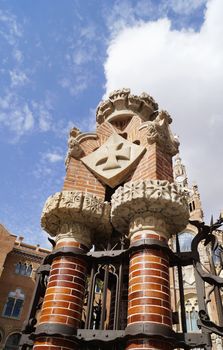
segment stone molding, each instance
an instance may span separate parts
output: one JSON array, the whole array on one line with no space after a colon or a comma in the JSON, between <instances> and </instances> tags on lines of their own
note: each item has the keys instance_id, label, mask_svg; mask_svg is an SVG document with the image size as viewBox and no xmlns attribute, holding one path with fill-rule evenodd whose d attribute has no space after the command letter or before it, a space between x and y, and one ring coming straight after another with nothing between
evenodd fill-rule
<instances>
[{"instance_id":1,"label":"stone molding","mask_svg":"<svg viewBox=\"0 0 223 350\"><path fill-rule=\"evenodd\" d=\"M168 235L168 226L166 223L165 219L160 215L156 213L142 213L144 214L137 215L130 221L129 230L129 238L131 239L140 232L140 235L142 239L145 232L145 236L150 233L154 234L154 231L159 235L165 238L169 238Z\"/></svg>"},{"instance_id":2,"label":"stone molding","mask_svg":"<svg viewBox=\"0 0 223 350\"><path fill-rule=\"evenodd\" d=\"M130 228L130 223L138 217L143 217L144 219L152 216L164 220L166 226L165 231L168 232L168 237L181 231L188 225L189 213L186 199L182 193L178 192L176 184L163 180L144 180L142 181L138 181L126 183L123 187L120 186L115 192L112 197L111 204L111 221L116 230L122 233L129 233L129 228L134 231L134 223ZM144 225L147 229L147 224Z\"/></svg>"},{"instance_id":3,"label":"stone molding","mask_svg":"<svg viewBox=\"0 0 223 350\"><path fill-rule=\"evenodd\" d=\"M61 225L60 229L60 233L56 235L55 241L56 243L60 242L64 240L69 241L76 241L84 245L89 248L91 247L91 232L89 228L85 225L78 223L74 223L70 222L72 223L65 223Z\"/></svg>"},{"instance_id":4,"label":"stone molding","mask_svg":"<svg viewBox=\"0 0 223 350\"><path fill-rule=\"evenodd\" d=\"M72 234L74 238L75 231L79 240L81 236L80 226L72 226L75 224L80 224L86 227L83 233L83 238L85 242L88 228L91 234L91 239L88 240L107 239L111 233L110 214L110 204L90 193L78 191L65 191L61 192L58 192L48 198L44 206L41 219L41 227L52 236Z\"/></svg>"},{"instance_id":5,"label":"stone molding","mask_svg":"<svg viewBox=\"0 0 223 350\"><path fill-rule=\"evenodd\" d=\"M163 152L168 154L172 156L176 155L179 151L179 144L180 144L177 138L173 135L169 126L172 122L172 119L169 114L165 111L161 111L156 117L153 121L148 121L144 123L140 126L139 130L142 130L143 128L147 128L147 140L149 144L157 143L160 147Z\"/></svg>"},{"instance_id":6,"label":"stone molding","mask_svg":"<svg viewBox=\"0 0 223 350\"><path fill-rule=\"evenodd\" d=\"M110 122L114 121L117 119L124 119L129 116L132 116L136 114L140 116L143 121L152 120L155 118L155 113L158 109L158 105L155 101L151 96L144 92L139 96L131 95L130 89L125 89L115 90L109 95L109 99L101 102L98 106L96 113L96 119L98 124L102 124L106 119Z\"/></svg>"}]
</instances>

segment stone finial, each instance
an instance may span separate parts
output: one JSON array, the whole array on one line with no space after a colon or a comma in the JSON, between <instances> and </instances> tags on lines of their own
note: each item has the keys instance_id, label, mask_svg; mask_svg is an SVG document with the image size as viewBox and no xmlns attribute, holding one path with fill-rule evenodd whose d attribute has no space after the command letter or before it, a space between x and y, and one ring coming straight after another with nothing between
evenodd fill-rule
<instances>
[{"instance_id":1,"label":"stone finial","mask_svg":"<svg viewBox=\"0 0 223 350\"><path fill-rule=\"evenodd\" d=\"M129 232L129 226L133 219L139 217L145 217L143 218L154 216L159 217L164 220L167 227L167 235L171 236L172 235L183 230L186 226L188 222L189 216L188 208L186 199L183 194L179 193L175 184L164 180L142 180L144 181L139 181L127 183L122 187L120 186L115 192L112 197L111 204L111 218L113 226L120 232L125 233Z\"/></svg>"},{"instance_id":2,"label":"stone finial","mask_svg":"<svg viewBox=\"0 0 223 350\"><path fill-rule=\"evenodd\" d=\"M84 151L81 145L81 143L87 139L92 139L92 138L96 139L97 137L98 136L94 133L92 133L86 132L88 133L83 133L77 128L75 127L70 130L70 135L68 141L68 149L67 154L65 160L65 164L66 168L67 168L70 158L72 158L79 159L85 155Z\"/></svg>"},{"instance_id":3,"label":"stone finial","mask_svg":"<svg viewBox=\"0 0 223 350\"><path fill-rule=\"evenodd\" d=\"M49 197L44 206L41 219L41 227L52 236L65 235L71 234L75 237L75 232L80 243L91 245L92 241L98 239L93 235L98 235L102 239L107 239L111 232L110 215L110 204L98 198L93 194L76 191L62 191L64 192L59 192Z\"/></svg>"},{"instance_id":4,"label":"stone finial","mask_svg":"<svg viewBox=\"0 0 223 350\"><path fill-rule=\"evenodd\" d=\"M140 126L139 130L142 130L143 128L147 128L147 139L149 144L157 143L163 151L163 152L171 155L172 156L176 155L179 151L179 143L178 138L177 138L173 135L169 126L171 124L172 120L172 119L169 114L165 111L161 111L155 118L155 119L151 121L151 120L144 123Z\"/></svg>"},{"instance_id":5,"label":"stone finial","mask_svg":"<svg viewBox=\"0 0 223 350\"><path fill-rule=\"evenodd\" d=\"M117 120L123 120L127 118L136 114L140 116L143 121L154 120L155 113L158 109L158 105L155 101L149 94L143 93L139 96L131 95L130 89L121 89L113 91L109 96L109 99L100 103L97 109L96 114L96 119L98 124L102 124L106 119L110 122L114 122Z\"/></svg>"}]
</instances>

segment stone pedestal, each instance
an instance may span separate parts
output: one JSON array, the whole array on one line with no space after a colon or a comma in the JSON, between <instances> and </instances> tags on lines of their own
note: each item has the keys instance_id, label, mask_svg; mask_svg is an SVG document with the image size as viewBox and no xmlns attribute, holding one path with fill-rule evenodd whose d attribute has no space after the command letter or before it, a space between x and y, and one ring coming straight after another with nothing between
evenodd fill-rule
<instances>
[{"instance_id":1,"label":"stone pedestal","mask_svg":"<svg viewBox=\"0 0 223 350\"><path fill-rule=\"evenodd\" d=\"M187 205L184 198L178 193L174 184L170 184L168 181L154 180L143 181L128 183L118 189L112 197L112 221L117 230L121 230L129 234L131 252L130 257L129 285L128 304L128 319L126 332L133 337L128 343L126 349L130 350L137 349L170 349L174 347L171 343L172 319L170 301L169 274L169 267L168 246L167 242L171 235L182 230L186 226L188 218L188 212ZM139 338L139 334L145 335Z\"/></svg>"},{"instance_id":2,"label":"stone pedestal","mask_svg":"<svg viewBox=\"0 0 223 350\"><path fill-rule=\"evenodd\" d=\"M45 348L54 350L59 349L79 349L79 347L70 337L81 325L87 273L87 261L85 256L92 245L92 241L96 240L95 233L100 237L110 233L111 229L109 221L110 208L108 204L103 202L93 195L75 191L65 191L56 194L48 199L43 210L42 221L42 225L47 232L54 236L56 245L52 254L52 265L46 291L36 332L36 338L34 346L34 350L41 350ZM109 238L104 236L105 239Z\"/></svg>"}]
</instances>

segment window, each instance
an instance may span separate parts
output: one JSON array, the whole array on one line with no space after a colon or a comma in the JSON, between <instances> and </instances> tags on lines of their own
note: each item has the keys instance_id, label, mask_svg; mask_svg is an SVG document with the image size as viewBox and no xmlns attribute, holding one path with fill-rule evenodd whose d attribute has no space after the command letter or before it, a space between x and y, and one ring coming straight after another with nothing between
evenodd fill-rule
<instances>
[{"instance_id":1,"label":"window","mask_svg":"<svg viewBox=\"0 0 223 350\"><path fill-rule=\"evenodd\" d=\"M191 244L194 237L194 235L192 233L188 232L184 232L179 235L179 239L180 251L183 252L191 251Z\"/></svg>"},{"instance_id":2,"label":"window","mask_svg":"<svg viewBox=\"0 0 223 350\"><path fill-rule=\"evenodd\" d=\"M15 350L19 349L19 343L21 335L18 333L13 333L15 334L11 334L8 338L5 345L4 350Z\"/></svg>"},{"instance_id":3,"label":"window","mask_svg":"<svg viewBox=\"0 0 223 350\"><path fill-rule=\"evenodd\" d=\"M16 289L15 292L11 292L8 294L8 298L3 310L3 316L13 318L19 318L20 314L21 314L22 308L24 301L25 297L21 290L22 289Z\"/></svg>"},{"instance_id":4,"label":"window","mask_svg":"<svg viewBox=\"0 0 223 350\"><path fill-rule=\"evenodd\" d=\"M31 264L23 263L19 262L18 264L17 262L15 269L15 273L18 274L26 276L31 276L32 270L32 266Z\"/></svg>"},{"instance_id":5,"label":"window","mask_svg":"<svg viewBox=\"0 0 223 350\"><path fill-rule=\"evenodd\" d=\"M185 304L186 314L187 331L190 332L198 332L199 330L198 326L197 325L197 321L199 317L198 314L198 309L197 300L194 298L190 298L192 299L188 299Z\"/></svg>"}]
</instances>

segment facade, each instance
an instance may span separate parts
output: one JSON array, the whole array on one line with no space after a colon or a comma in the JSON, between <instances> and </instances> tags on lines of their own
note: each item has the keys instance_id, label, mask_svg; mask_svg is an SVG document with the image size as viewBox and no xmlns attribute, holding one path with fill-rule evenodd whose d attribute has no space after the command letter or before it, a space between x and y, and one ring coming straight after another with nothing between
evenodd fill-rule
<instances>
[{"instance_id":1,"label":"facade","mask_svg":"<svg viewBox=\"0 0 223 350\"><path fill-rule=\"evenodd\" d=\"M3 225L0 225L0 240L1 244L0 263L0 349L11 350L18 349L18 343L21 335L21 331L23 324L27 317L35 285L35 274L43 259L49 252L49 251L38 246L34 246L24 243L22 237L16 237L8 232Z\"/></svg>"}]
</instances>

